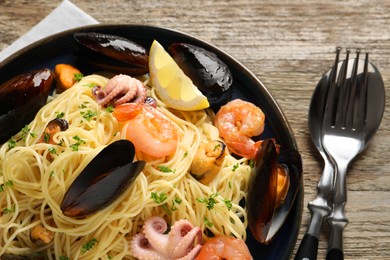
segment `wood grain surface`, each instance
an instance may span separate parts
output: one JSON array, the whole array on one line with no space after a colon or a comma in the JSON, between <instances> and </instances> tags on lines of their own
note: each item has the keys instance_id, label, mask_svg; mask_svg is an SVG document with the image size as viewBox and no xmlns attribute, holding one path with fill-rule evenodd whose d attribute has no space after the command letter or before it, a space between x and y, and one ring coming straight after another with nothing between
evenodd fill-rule
<instances>
[{"instance_id":1,"label":"wood grain surface","mask_svg":"<svg viewBox=\"0 0 390 260\"><path fill-rule=\"evenodd\" d=\"M306 229L310 217L306 206L308 202L316 197L316 186L322 171L322 163L310 139L307 116L310 101L314 88L324 72L332 66L336 46L359 48L370 53L370 60L380 69L386 88L386 109L381 125L371 144L350 166L347 183L348 187L348 200L346 212L349 223L345 230L344 241L345 259L390 259L390 116L389 112L390 74L390 1L380 0L355 0L341 1L297 0L293 1L277 0L270 1L246 0L223 1L219 0L190 1L168 0L110 0L100 1L72 0L75 4L102 23L117 24L140 24L153 25L171 28L191 34L217 46L236 58L252 71L268 88L286 115L293 130L301 153L303 157L305 202L298 244ZM59 4L60 0L0 0L0 51L25 33ZM325 258L329 233L327 224L324 224L320 240L319 259Z\"/></svg>"}]
</instances>

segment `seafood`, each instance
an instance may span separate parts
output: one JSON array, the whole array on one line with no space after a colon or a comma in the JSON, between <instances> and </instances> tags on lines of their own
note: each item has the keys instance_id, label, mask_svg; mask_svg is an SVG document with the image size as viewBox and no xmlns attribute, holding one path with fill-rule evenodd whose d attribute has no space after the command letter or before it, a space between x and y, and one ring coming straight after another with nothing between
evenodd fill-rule
<instances>
[{"instance_id":1,"label":"seafood","mask_svg":"<svg viewBox=\"0 0 390 260\"><path fill-rule=\"evenodd\" d=\"M134 143L136 149L141 151L144 153L154 157L161 157L168 156L174 153L178 144L179 135L178 130L171 120L164 116L160 111L145 103L126 103L115 108L113 114L120 122L126 122L127 127L121 131L125 131L127 139Z\"/></svg>"},{"instance_id":2,"label":"seafood","mask_svg":"<svg viewBox=\"0 0 390 260\"><path fill-rule=\"evenodd\" d=\"M53 137L58 132L67 130L69 126L68 122L64 119L60 118L56 118L52 120L47 124L47 125L42 136L41 137L39 142L43 142L53 144L55 144Z\"/></svg>"},{"instance_id":3,"label":"seafood","mask_svg":"<svg viewBox=\"0 0 390 260\"><path fill-rule=\"evenodd\" d=\"M71 217L81 218L93 213L103 208L111 203L121 195L134 181L139 174L143 169L145 165L145 161L140 161L132 162L135 154L134 145L130 142L126 140L120 140L110 144L101 151L82 171L69 188L64 197L60 207L64 215Z\"/></svg>"},{"instance_id":4,"label":"seafood","mask_svg":"<svg viewBox=\"0 0 390 260\"><path fill-rule=\"evenodd\" d=\"M130 243L131 253L140 260L147 259L185 259L192 260L198 253L201 248L202 238L202 230L198 227L194 227L188 220L180 220L175 222L170 228L169 233L167 233L168 229L168 226L166 222L163 218L155 216L145 221L143 228L143 232L135 235Z\"/></svg>"},{"instance_id":5,"label":"seafood","mask_svg":"<svg viewBox=\"0 0 390 260\"><path fill-rule=\"evenodd\" d=\"M102 69L118 73L128 74L133 76L146 74L148 71L148 54L146 49L140 45L134 42L120 36L89 32L81 33L74 33L74 38L81 44L83 48L81 48L77 51L77 55L82 59L88 63Z\"/></svg>"},{"instance_id":6,"label":"seafood","mask_svg":"<svg viewBox=\"0 0 390 260\"><path fill-rule=\"evenodd\" d=\"M203 184L207 184L213 180L216 175L220 170L226 154L226 145L222 141L216 140L215 141L211 141L200 146L192 162L190 169L190 173L198 180Z\"/></svg>"},{"instance_id":7,"label":"seafood","mask_svg":"<svg viewBox=\"0 0 390 260\"><path fill-rule=\"evenodd\" d=\"M233 78L230 70L225 63L218 58L217 55L200 47L185 43L174 43L168 47L168 52L173 58L186 75L192 80L194 84L207 98L212 108L217 109L231 99Z\"/></svg>"},{"instance_id":8,"label":"seafood","mask_svg":"<svg viewBox=\"0 0 390 260\"><path fill-rule=\"evenodd\" d=\"M8 140L11 136L15 134L33 119L39 109L45 104L53 83L53 76L51 70L47 69L40 69L17 76L10 80L0 86L0 143L3 143Z\"/></svg>"},{"instance_id":9,"label":"seafood","mask_svg":"<svg viewBox=\"0 0 390 260\"><path fill-rule=\"evenodd\" d=\"M224 260L222 259L231 260L249 260L253 259L246 244L242 239L238 239L233 237L222 236L218 236L212 238L203 245L198 255L194 260Z\"/></svg>"},{"instance_id":10,"label":"seafood","mask_svg":"<svg viewBox=\"0 0 390 260\"><path fill-rule=\"evenodd\" d=\"M277 232L284 222L293 204L298 190L302 172L302 164L300 155L296 150L286 151L281 151L278 157L274 140L266 139L262 143L257 152L255 159L255 166L249 182L248 193L246 201L246 208L248 216L248 225L251 232L256 240L261 243L267 244L271 242Z\"/></svg>"},{"instance_id":11,"label":"seafood","mask_svg":"<svg viewBox=\"0 0 390 260\"><path fill-rule=\"evenodd\" d=\"M93 94L97 100L100 105L105 106L112 102L114 106L116 106L127 102L142 103L146 100L146 88L142 82L135 78L131 77L127 75L120 74L115 76L109 80L104 90L100 88L102 87L96 86L93 90Z\"/></svg>"},{"instance_id":12,"label":"seafood","mask_svg":"<svg viewBox=\"0 0 390 260\"><path fill-rule=\"evenodd\" d=\"M61 93L66 90L73 86L77 81L77 77L82 75L80 71L76 68L70 64L57 64L54 69L54 74L56 81L56 89L58 93Z\"/></svg>"},{"instance_id":13,"label":"seafood","mask_svg":"<svg viewBox=\"0 0 390 260\"><path fill-rule=\"evenodd\" d=\"M37 241L37 244L48 244L52 241L54 237L54 233L51 231L45 228L43 225L39 224L38 225L33 227L31 231L31 235L30 235L32 239Z\"/></svg>"},{"instance_id":14,"label":"seafood","mask_svg":"<svg viewBox=\"0 0 390 260\"><path fill-rule=\"evenodd\" d=\"M265 116L261 109L249 102L239 99L235 99L220 108L215 117L215 121L214 122L221 136L224 140L229 150L236 154L249 159L253 159L261 143L261 140L256 142L250 138L259 135L264 131Z\"/></svg>"}]
</instances>

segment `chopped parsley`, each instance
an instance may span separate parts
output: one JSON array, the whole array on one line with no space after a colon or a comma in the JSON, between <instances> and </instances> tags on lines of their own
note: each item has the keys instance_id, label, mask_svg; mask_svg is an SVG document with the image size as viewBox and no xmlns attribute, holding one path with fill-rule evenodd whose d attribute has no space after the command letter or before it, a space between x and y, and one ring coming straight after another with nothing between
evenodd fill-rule
<instances>
[{"instance_id":1,"label":"chopped parsley","mask_svg":"<svg viewBox=\"0 0 390 260\"><path fill-rule=\"evenodd\" d=\"M254 166L254 160L252 159L250 160L249 161L249 165L253 170Z\"/></svg>"},{"instance_id":2,"label":"chopped parsley","mask_svg":"<svg viewBox=\"0 0 390 260\"><path fill-rule=\"evenodd\" d=\"M232 203L231 200L223 200L223 201L225 204L228 210L230 211L232 207Z\"/></svg>"},{"instance_id":3,"label":"chopped parsley","mask_svg":"<svg viewBox=\"0 0 390 260\"><path fill-rule=\"evenodd\" d=\"M49 149L48 147L48 152L51 154L57 154L57 152L55 148L54 147L50 147Z\"/></svg>"},{"instance_id":4,"label":"chopped parsley","mask_svg":"<svg viewBox=\"0 0 390 260\"><path fill-rule=\"evenodd\" d=\"M10 139L9 139L7 143L8 143L8 147L10 150L14 148L16 145L16 140L12 138Z\"/></svg>"},{"instance_id":5,"label":"chopped parsley","mask_svg":"<svg viewBox=\"0 0 390 260\"><path fill-rule=\"evenodd\" d=\"M76 135L77 136L73 136L73 139L77 142L69 146L71 147L73 151L78 151L79 147L81 144L85 144L86 142Z\"/></svg>"},{"instance_id":6,"label":"chopped parsley","mask_svg":"<svg viewBox=\"0 0 390 260\"><path fill-rule=\"evenodd\" d=\"M74 80L78 82L82 80L81 79L85 76L81 73L74 73Z\"/></svg>"},{"instance_id":7,"label":"chopped parsley","mask_svg":"<svg viewBox=\"0 0 390 260\"><path fill-rule=\"evenodd\" d=\"M167 198L166 194L163 192L162 191L159 195L157 192L152 192L151 194L151 198L158 204L160 204L164 202Z\"/></svg>"},{"instance_id":8,"label":"chopped parsley","mask_svg":"<svg viewBox=\"0 0 390 260\"><path fill-rule=\"evenodd\" d=\"M188 156L188 152L187 150L184 154L183 158L184 156L184 158Z\"/></svg>"},{"instance_id":9,"label":"chopped parsley","mask_svg":"<svg viewBox=\"0 0 390 260\"><path fill-rule=\"evenodd\" d=\"M114 107L112 105L108 105L105 109L107 112L112 113L114 111Z\"/></svg>"},{"instance_id":10,"label":"chopped parsley","mask_svg":"<svg viewBox=\"0 0 390 260\"><path fill-rule=\"evenodd\" d=\"M87 108L86 104L80 104L79 107L81 109Z\"/></svg>"},{"instance_id":11,"label":"chopped parsley","mask_svg":"<svg viewBox=\"0 0 390 260\"><path fill-rule=\"evenodd\" d=\"M61 255L59 259L60 260L70 260L70 258L66 256L62 255Z\"/></svg>"},{"instance_id":12,"label":"chopped parsley","mask_svg":"<svg viewBox=\"0 0 390 260\"><path fill-rule=\"evenodd\" d=\"M165 173L174 172L174 170L173 170L168 167L162 165L158 165L157 168L158 170Z\"/></svg>"},{"instance_id":13,"label":"chopped parsley","mask_svg":"<svg viewBox=\"0 0 390 260\"><path fill-rule=\"evenodd\" d=\"M3 184L0 184L0 192L3 192L5 187L12 187L13 185L13 181L11 180L8 181Z\"/></svg>"},{"instance_id":14,"label":"chopped parsley","mask_svg":"<svg viewBox=\"0 0 390 260\"><path fill-rule=\"evenodd\" d=\"M232 171L234 172L239 168L239 164L238 163L234 165L233 166Z\"/></svg>"},{"instance_id":15,"label":"chopped parsley","mask_svg":"<svg viewBox=\"0 0 390 260\"><path fill-rule=\"evenodd\" d=\"M98 244L98 240L95 238L92 239L82 246L81 251L82 255L83 254L92 249L96 244L97 242Z\"/></svg>"},{"instance_id":16,"label":"chopped parsley","mask_svg":"<svg viewBox=\"0 0 390 260\"><path fill-rule=\"evenodd\" d=\"M51 137L50 133L45 132L43 136L43 139L45 143L49 143L50 139L50 135Z\"/></svg>"},{"instance_id":17,"label":"chopped parsley","mask_svg":"<svg viewBox=\"0 0 390 260\"><path fill-rule=\"evenodd\" d=\"M58 118L59 119L64 117L65 113L63 112L56 112L56 118Z\"/></svg>"},{"instance_id":18,"label":"chopped parsley","mask_svg":"<svg viewBox=\"0 0 390 260\"><path fill-rule=\"evenodd\" d=\"M90 110L85 111L87 112L83 111L80 111L80 113L83 117L85 119L88 121L90 121L92 118L97 116L98 115L97 112L94 112Z\"/></svg>"},{"instance_id":19,"label":"chopped parsley","mask_svg":"<svg viewBox=\"0 0 390 260\"><path fill-rule=\"evenodd\" d=\"M208 227L210 228L211 227L214 225L212 221L210 221L205 215L204 220L204 224Z\"/></svg>"},{"instance_id":20,"label":"chopped parsley","mask_svg":"<svg viewBox=\"0 0 390 260\"><path fill-rule=\"evenodd\" d=\"M179 209L175 206L178 204L181 204L182 200L180 198L176 198L170 202L172 202L172 204L170 208L167 203L163 203L167 200L168 196L163 192L162 192L158 194L157 192L153 192L151 193L151 197L157 204L161 204L160 205L165 212L170 216L172 215L172 212L177 210Z\"/></svg>"},{"instance_id":21,"label":"chopped parsley","mask_svg":"<svg viewBox=\"0 0 390 260\"><path fill-rule=\"evenodd\" d=\"M25 140L26 140L27 136L29 135L30 129L28 125L25 125L25 127L23 127L21 131L22 139Z\"/></svg>"},{"instance_id":22,"label":"chopped parsley","mask_svg":"<svg viewBox=\"0 0 390 260\"><path fill-rule=\"evenodd\" d=\"M213 193L215 194L211 194L209 198L196 198L197 201L206 205L207 209L211 210L212 209L213 209L215 204L216 204L219 202L215 199L218 195L218 193Z\"/></svg>"},{"instance_id":23,"label":"chopped parsley","mask_svg":"<svg viewBox=\"0 0 390 260\"><path fill-rule=\"evenodd\" d=\"M217 144L214 148L213 151L216 151L220 146L221 148L221 144Z\"/></svg>"},{"instance_id":24,"label":"chopped parsley","mask_svg":"<svg viewBox=\"0 0 390 260\"><path fill-rule=\"evenodd\" d=\"M15 205L11 205L13 206L10 208L3 208L2 212L5 214L11 213L15 212Z\"/></svg>"}]
</instances>

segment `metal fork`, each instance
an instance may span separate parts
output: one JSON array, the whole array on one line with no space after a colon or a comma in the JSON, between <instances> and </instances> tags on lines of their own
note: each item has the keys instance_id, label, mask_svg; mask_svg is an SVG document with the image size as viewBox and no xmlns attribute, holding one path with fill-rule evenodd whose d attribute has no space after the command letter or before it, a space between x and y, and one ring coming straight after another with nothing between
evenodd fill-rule
<instances>
[{"instance_id":1,"label":"metal fork","mask_svg":"<svg viewBox=\"0 0 390 260\"><path fill-rule=\"evenodd\" d=\"M338 78L334 77L335 81L328 90L327 98L322 125L322 142L323 146L333 163L335 167L336 172L333 195L333 205L332 212L328 219L331 230L327 256L327 259L343 259L343 231L348 222L345 213L345 206L347 201L346 178L348 165L364 147L365 140L366 126L367 90L368 66L368 52L365 56L363 71L359 65L359 57L360 51L357 50L355 59L349 59L350 50L347 50L346 57L339 69L336 66L335 71L338 72Z\"/></svg>"}]
</instances>

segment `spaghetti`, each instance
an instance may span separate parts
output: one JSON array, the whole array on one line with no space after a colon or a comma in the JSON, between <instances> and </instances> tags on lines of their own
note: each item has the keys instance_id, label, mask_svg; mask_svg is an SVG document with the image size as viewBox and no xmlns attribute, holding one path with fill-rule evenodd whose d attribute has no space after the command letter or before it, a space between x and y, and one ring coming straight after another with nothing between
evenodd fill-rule
<instances>
[{"instance_id":1,"label":"spaghetti","mask_svg":"<svg viewBox=\"0 0 390 260\"><path fill-rule=\"evenodd\" d=\"M109 79L98 75L91 75L85 77L71 88L59 95L55 95L38 113L32 122L0 148L1 185L0 200L1 211L0 226L0 255L7 253L20 255L45 254L48 259L132 259L128 243L133 235L139 232L145 220L153 216L160 216L172 222L185 218L194 225L202 228L205 237L209 232L214 234L231 235L245 240L247 221L245 210L239 203L245 197L251 168L248 159L238 159L228 154L218 175L209 185L203 185L189 174L191 163L199 146L209 141L219 139L219 133L212 123L212 112L205 110L189 112L169 109L159 100L153 89L148 88L147 92L157 100L159 110L175 124L180 133L179 144L174 155L167 158L153 159L139 151L136 152L136 160L146 160L147 164L131 188L126 190L115 202L102 210L83 219L76 219L64 216L59 208L64 195L73 181L92 159L108 144L125 137L121 130L124 124L117 121L109 109L103 108L96 103L91 93L91 86L105 86ZM53 136L54 144L39 141L48 122L58 116L68 121L70 127L65 131L58 132ZM31 236L36 227L42 227L48 234L50 243L37 243Z\"/></svg>"}]
</instances>

